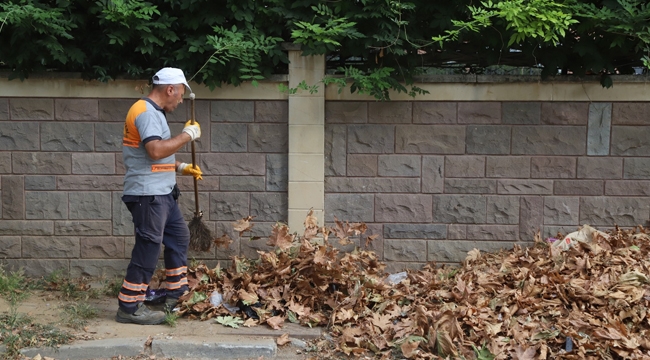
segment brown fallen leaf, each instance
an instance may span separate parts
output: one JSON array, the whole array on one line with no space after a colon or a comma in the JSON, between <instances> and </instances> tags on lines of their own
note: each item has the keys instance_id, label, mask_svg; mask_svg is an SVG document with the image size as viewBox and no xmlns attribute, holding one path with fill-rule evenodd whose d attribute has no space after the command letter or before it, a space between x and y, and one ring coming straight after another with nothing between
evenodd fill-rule
<instances>
[{"instance_id":1,"label":"brown fallen leaf","mask_svg":"<svg viewBox=\"0 0 650 360\"><path fill-rule=\"evenodd\" d=\"M279 316L274 316L266 320L266 323L274 329L279 331L282 327L283 322L284 324L285 319L283 316L277 315Z\"/></svg>"},{"instance_id":2,"label":"brown fallen leaf","mask_svg":"<svg viewBox=\"0 0 650 360\"><path fill-rule=\"evenodd\" d=\"M285 333L276 339L276 341L277 345L282 346L288 343L290 343L289 334L287 333Z\"/></svg>"},{"instance_id":3,"label":"brown fallen leaf","mask_svg":"<svg viewBox=\"0 0 650 360\"><path fill-rule=\"evenodd\" d=\"M355 312L351 309L342 309L337 312L336 313L336 318L341 321L345 321L351 319L355 317Z\"/></svg>"},{"instance_id":4,"label":"brown fallen leaf","mask_svg":"<svg viewBox=\"0 0 650 360\"><path fill-rule=\"evenodd\" d=\"M391 320L390 319L390 315L382 315L375 313L373 314L372 323L373 325L378 327L379 328L383 331L387 330L387 329L393 325Z\"/></svg>"},{"instance_id":5,"label":"brown fallen leaf","mask_svg":"<svg viewBox=\"0 0 650 360\"><path fill-rule=\"evenodd\" d=\"M365 229L360 223L349 223L335 219L333 226L318 227L314 219L306 219L304 223L312 229L301 236L278 223L270 237L274 248L268 251L259 250L257 259L234 257L229 269L212 270L201 264L188 270L188 282L191 289L182 300L199 299L216 291L223 294L224 303L235 305L245 298L248 304L257 298L258 303L247 310L230 313L224 306L183 308L182 315L192 319L207 319L226 315L244 319L254 311L260 320L247 319L252 325L260 324L279 329L284 321L311 327L326 325L332 339L315 345L319 354L332 357L338 352L370 359L390 359L396 343L405 346L406 353L417 359L456 358L473 358L479 350L484 358L558 359L565 357L566 335L574 339L572 357L585 358L606 354L621 358L644 358L650 348L647 336L650 332L650 284L646 279L650 263L650 230L643 227L624 229L614 226L607 236L595 236L566 249L552 249L552 242L542 239L539 231L535 236L535 243L527 248L514 243L512 248L494 252L471 251L461 267L429 263L418 270L409 270L407 278L396 284L386 284L386 266L373 251L359 249L343 253L330 235L348 240ZM160 281L151 284L164 284L164 272Z\"/></svg>"},{"instance_id":6,"label":"brown fallen leaf","mask_svg":"<svg viewBox=\"0 0 650 360\"><path fill-rule=\"evenodd\" d=\"M286 250L292 246L294 238L294 234L290 234L288 226L281 224L275 224L272 229L272 233L269 237L269 240L266 245L275 246L282 250Z\"/></svg>"},{"instance_id":7,"label":"brown fallen leaf","mask_svg":"<svg viewBox=\"0 0 650 360\"><path fill-rule=\"evenodd\" d=\"M361 328L355 327L347 327L342 330L342 332L341 339L343 343L353 343L358 345L360 339L358 337L363 334L363 330Z\"/></svg>"},{"instance_id":8,"label":"brown fallen leaf","mask_svg":"<svg viewBox=\"0 0 650 360\"><path fill-rule=\"evenodd\" d=\"M251 221L254 217L255 216L248 216L246 217L236 221L233 225L233 229L239 232L239 236L241 237L242 236L244 232L249 231L251 230L254 225L253 225Z\"/></svg>"},{"instance_id":9,"label":"brown fallen leaf","mask_svg":"<svg viewBox=\"0 0 650 360\"><path fill-rule=\"evenodd\" d=\"M365 246L367 249L373 241L379 237L378 233L373 235L370 235L366 237Z\"/></svg>"},{"instance_id":10,"label":"brown fallen leaf","mask_svg":"<svg viewBox=\"0 0 650 360\"><path fill-rule=\"evenodd\" d=\"M308 315L310 313L310 309L305 307L304 305L292 301L287 304L287 308L292 311L297 315L300 317Z\"/></svg>"},{"instance_id":11,"label":"brown fallen leaf","mask_svg":"<svg viewBox=\"0 0 650 360\"><path fill-rule=\"evenodd\" d=\"M304 227L307 229L316 228L320 227L318 225L318 221L317 217L313 216L313 209L310 209L310 210L304 221Z\"/></svg>"},{"instance_id":12,"label":"brown fallen leaf","mask_svg":"<svg viewBox=\"0 0 650 360\"><path fill-rule=\"evenodd\" d=\"M519 345L513 348L514 352L515 353L511 353L512 359L515 360L535 360L536 350L536 348L531 347L524 349Z\"/></svg>"},{"instance_id":13,"label":"brown fallen leaf","mask_svg":"<svg viewBox=\"0 0 650 360\"><path fill-rule=\"evenodd\" d=\"M320 265L326 264L329 259L327 255L327 247L325 246L319 246L317 250L315 251L313 261L317 264L322 264Z\"/></svg>"},{"instance_id":14,"label":"brown fallen leaf","mask_svg":"<svg viewBox=\"0 0 650 360\"><path fill-rule=\"evenodd\" d=\"M401 350L403 355L407 358L412 358L417 355L420 342L419 341L415 341L409 342L410 341L405 341L400 347Z\"/></svg>"},{"instance_id":15,"label":"brown fallen leaf","mask_svg":"<svg viewBox=\"0 0 650 360\"><path fill-rule=\"evenodd\" d=\"M349 347L345 345L341 345L341 349L346 355L350 355L359 356L364 354L368 351L364 348L360 347Z\"/></svg>"},{"instance_id":16,"label":"brown fallen leaf","mask_svg":"<svg viewBox=\"0 0 650 360\"><path fill-rule=\"evenodd\" d=\"M228 235L224 233L221 237L214 239L214 243L216 247L220 247L226 249L228 248L233 241Z\"/></svg>"},{"instance_id":17,"label":"brown fallen leaf","mask_svg":"<svg viewBox=\"0 0 650 360\"><path fill-rule=\"evenodd\" d=\"M356 236L362 234L363 234L367 231L368 227L365 223L351 223L350 225L349 223L349 228L348 233L352 233L350 234Z\"/></svg>"},{"instance_id":18,"label":"brown fallen leaf","mask_svg":"<svg viewBox=\"0 0 650 360\"><path fill-rule=\"evenodd\" d=\"M485 330L488 335L495 336L499 333L501 332L501 328L503 325L503 323L498 323L494 324L490 323L486 323L488 324L485 324Z\"/></svg>"},{"instance_id":19,"label":"brown fallen leaf","mask_svg":"<svg viewBox=\"0 0 650 360\"><path fill-rule=\"evenodd\" d=\"M256 304L259 300L258 296L254 293L247 291L243 289L240 289L237 293L238 296L241 301L248 305Z\"/></svg>"},{"instance_id":20,"label":"brown fallen leaf","mask_svg":"<svg viewBox=\"0 0 650 360\"><path fill-rule=\"evenodd\" d=\"M481 254L479 250L475 248L471 250L470 250L467 255L465 259L465 262L469 264L470 263L479 259Z\"/></svg>"}]
</instances>

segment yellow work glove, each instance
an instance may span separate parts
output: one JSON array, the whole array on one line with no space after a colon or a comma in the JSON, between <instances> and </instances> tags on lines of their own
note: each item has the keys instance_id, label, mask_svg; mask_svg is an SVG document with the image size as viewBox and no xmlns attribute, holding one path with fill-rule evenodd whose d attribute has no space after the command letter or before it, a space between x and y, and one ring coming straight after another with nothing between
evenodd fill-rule
<instances>
[{"instance_id":1,"label":"yellow work glove","mask_svg":"<svg viewBox=\"0 0 650 360\"><path fill-rule=\"evenodd\" d=\"M194 165L185 163L181 163L178 167L177 169L177 173L184 175L192 175L195 179L200 180L202 180L202 172L198 165Z\"/></svg>"},{"instance_id":2,"label":"yellow work glove","mask_svg":"<svg viewBox=\"0 0 650 360\"><path fill-rule=\"evenodd\" d=\"M191 136L191 141L193 141L201 137L201 131L199 123L195 121L192 125L192 120L188 120L185 124L183 131L184 132Z\"/></svg>"}]
</instances>

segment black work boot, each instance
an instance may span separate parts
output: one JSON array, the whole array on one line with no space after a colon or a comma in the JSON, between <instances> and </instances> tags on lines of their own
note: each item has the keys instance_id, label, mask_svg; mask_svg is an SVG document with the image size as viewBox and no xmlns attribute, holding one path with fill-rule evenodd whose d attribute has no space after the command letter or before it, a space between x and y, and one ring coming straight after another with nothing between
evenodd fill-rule
<instances>
[{"instance_id":1,"label":"black work boot","mask_svg":"<svg viewBox=\"0 0 650 360\"><path fill-rule=\"evenodd\" d=\"M166 316L164 312L160 311L154 311L150 310L147 306L140 302L137 306L138 308L134 314L129 314L125 312L121 309L118 309L116 317L116 321L122 323L133 323L143 325L155 325L160 324L164 322Z\"/></svg>"}]
</instances>

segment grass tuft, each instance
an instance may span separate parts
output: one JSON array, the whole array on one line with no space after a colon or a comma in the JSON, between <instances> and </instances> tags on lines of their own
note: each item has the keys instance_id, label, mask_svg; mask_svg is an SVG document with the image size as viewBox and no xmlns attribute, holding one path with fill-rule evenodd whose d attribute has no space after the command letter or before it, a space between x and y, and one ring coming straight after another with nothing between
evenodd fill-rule
<instances>
[{"instance_id":1,"label":"grass tuft","mask_svg":"<svg viewBox=\"0 0 650 360\"><path fill-rule=\"evenodd\" d=\"M55 347L59 345L68 343L75 337L68 332L58 329L50 325L45 325L34 323L30 317L20 314L13 316L3 313L0 317L0 341L6 348L4 356L8 359L20 359L20 349L27 347L37 347L44 346Z\"/></svg>"},{"instance_id":2,"label":"grass tuft","mask_svg":"<svg viewBox=\"0 0 650 360\"><path fill-rule=\"evenodd\" d=\"M178 318L181 317L175 312L166 312L166 317L165 315L164 323L170 326L171 327L176 327Z\"/></svg>"},{"instance_id":3,"label":"grass tuft","mask_svg":"<svg viewBox=\"0 0 650 360\"><path fill-rule=\"evenodd\" d=\"M76 279L72 279L61 270L57 270L42 279L42 289L50 291L58 291L61 295L62 298L76 300L87 300L90 298L99 298L101 291L97 289L92 289L88 279L82 277Z\"/></svg>"},{"instance_id":4,"label":"grass tuft","mask_svg":"<svg viewBox=\"0 0 650 360\"><path fill-rule=\"evenodd\" d=\"M81 302L79 303L71 303L64 306L62 315L64 324L72 328L77 330L81 329L87 325L88 321L93 318L97 317L98 313L98 309L85 302Z\"/></svg>"},{"instance_id":5,"label":"grass tuft","mask_svg":"<svg viewBox=\"0 0 650 360\"><path fill-rule=\"evenodd\" d=\"M50 325L43 325L34 323L32 319L25 315L21 314L17 311L19 304L29 296L31 291L34 287L34 283L28 280L24 275L23 269L13 272L7 272L4 268L0 267L0 294L9 304L9 311L0 315L0 343L5 346L5 352L3 356L8 359L20 359L20 349L25 347L48 346L52 347L69 342L75 337L67 332L58 329Z\"/></svg>"},{"instance_id":6,"label":"grass tuft","mask_svg":"<svg viewBox=\"0 0 650 360\"><path fill-rule=\"evenodd\" d=\"M104 284L102 292L104 295L112 297L117 297L119 293L122 286L123 282L122 278L115 277L115 278L104 281Z\"/></svg>"}]
</instances>

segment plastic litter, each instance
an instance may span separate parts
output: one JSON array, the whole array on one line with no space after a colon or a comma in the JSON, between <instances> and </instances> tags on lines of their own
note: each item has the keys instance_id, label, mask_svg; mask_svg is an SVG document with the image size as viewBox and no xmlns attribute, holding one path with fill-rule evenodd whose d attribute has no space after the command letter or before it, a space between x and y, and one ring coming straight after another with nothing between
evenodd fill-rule
<instances>
[{"instance_id":1,"label":"plastic litter","mask_svg":"<svg viewBox=\"0 0 650 360\"><path fill-rule=\"evenodd\" d=\"M577 231L568 234L560 241L556 241L551 244L552 248L561 250L562 251L566 251L570 248L576 245L577 242L580 242L588 244L592 242L595 235L599 235L608 240L609 235L590 226L585 224Z\"/></svg>"},{"instance_id":2,"label":"plastic litter","mask_svg":"<svg viewBox=\"0 0 650 360\"><path fill-rule=\"evenodd\" d=\"M222 304L229 312L234 314L235 313L239 311L240 309L239 307L231 305L226 302L223 302Z\"/></svg>"},{"instance_id":3,"label":"plastic litter","mask_svg":"<svg viewBox=\"0 0 650 360\"><path fill-rule=\"evenodd\" d=\"M262 304L258 302L252 306L243 304L242 305L241 309L249 318L257 320L260 318L257 314L253 308L253 307L257 307L258 308L262 307Z\"/></svg>"},{"instance_id":4,"label":"plastic litter","mask_svg":"<svg viewBox=\"0 0 650 360\"><path fill-rule=\"evenodd\" d=\"M144 301L151 304L156 304L164 302L166 298L166 289L162 288L163 289L154 289L148 288L146 291L145 295L145 299Z\"/></svg>"},{"instance_id":5,"label":"plastic litter","mask_svg":"<svg viewBox=\"0 0 650 360\"><path fill-rule=\"evenodd\" d=\"M218 307L219 305L223 305L223 307L231 313L235 313L241 309L237 306L233 306L223 301L223 296L217 291L213 291L211 295L210 296L210 302L213 307Z\"/></svg>"},{"instance_id":6,"label":"plastic litter","mask_svg":"<svg viewBox=\"0 0 650 360\"><path fill-rule=\"evenodd\" d=\"M567 337L566 340L565 351L568 352L572 352L573 348L573 343L571 337Z\"/></svg>"},{"instance_id":7,"label":"plastic litter","mask_svg":"<svg viewBox=\"0 0 650 360\"><path fill-rule=\"evenodd\" d=\"M223 298L221 294L217 291L215 291L211 294L210 298L210 302L213 307L217 307L222 304L223 300Z\"/></svg>"},{"instance_id":8,"label":"plastic litter","mask_svg":"<svg viewBox=\"0 0 650 360\"><path fill-rule=\"evenodd\" d=\"M404 271L404 272L397 273L389 275L384 281L390 284L397 284L404 280L407 276L407 272Z\"/></svg>"}]
</instances>

